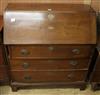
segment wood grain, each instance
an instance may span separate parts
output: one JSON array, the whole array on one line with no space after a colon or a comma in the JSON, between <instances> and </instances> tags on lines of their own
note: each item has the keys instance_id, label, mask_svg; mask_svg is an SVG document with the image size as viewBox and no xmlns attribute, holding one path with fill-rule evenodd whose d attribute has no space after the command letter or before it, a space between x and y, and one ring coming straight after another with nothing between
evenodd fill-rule
<instances>
[{"instance_id":1,"label":"wood grain","mask_svg":"<svg viewBox=\"0 0 100 95\"><path fill-rule=\"evenodd\" d=\"M60 60L59 59L57 60L49 60L51 59L43 60L30 60L24 59L26 60L21 59L23 60L10 60L10 66L11 70L30 70L28 71L34 70L38 71L39 70L44 70L44 71L48 70L46 71L51 70L65 70L70 69L68 70L73 69L77 69L75 70L80 69L86 69L84 70L88 69L89 63L89 59L77 59L63 60L64 59Z\"/></svg>"},{"instance_id":2,"label":"wood grain","mask_svg":"<svg viewBox=\"0 0 100 95\"><path fill-rule=\"evenodd\" d=\"M39 4L37 7L35 3L35 5L31 7L25 8L25 4L21 9L24 14L22 13L21 17L19 11L20 9L19 4L14 8L8 9L6 12L7 16L5 15L6 22L7 28L4 29L6 29L8 33L9 38L8 40L12 37L10 36L9 35L11 31L13 33L12 34L16 32L13 37L18 41L16 42L21 42L20 45L9 45L8 48L9 59L10 63L9 65L11 69L11 81L12 81L11 85L13 85L12 90L17 90L16 86L17 87L23 87L26 85L23 83L27 83L27 86L34 86L33 82L34 83L39 84L43 87L43 83L48 83L51 85L55 85L54 82L57 82L57 85L65 83L71 83L71 82L76 84L85 82L86 78L89 61L91 57L90 56L92 52L92 45L89 44L95 44L95 37L96 39L95 30L95 18L93 11L90 7L82 7L85 5L81 5L79 8L80 5L77 5L71 6L72 4L68 5L64 4L59 5L57 4L50 6L52 5L43 5ZM55 19L51 20L51 19L48 20L46 13L48 13L49 6L53 10L55 15ZM29 42L34 40L33 38L38 39L35 41L35 45L22 45L22 40L20 41L16 38L22 38L24 43L26 40L29 44L31 43ZM29 65L31 65L31 68L27 70L21 67L21 62L23 66L23 61L27 62L30 61ZM72 61L71 63L68 61L72 59L73 61L74 59L79 61L80 65L77 64L77 68L73 69L72 70L73 66L69 65L74 63ZM48 27L44 27L49 24L47 22L52 22L49 28L53 25L58 27L53 31L47 31ZM37 19L32 16L34 15L33 8L38 14L43 15L42 20L38 20L42 17L40 16ZM60 38L64 40L63 41L59 43L59 46L57 46ZM32 39L29 41L27 40L27 36L26 38L24 37L28 35L29 35L29 39ZM37 40L41 40L41 44L39 44ZM9 23L14 21L16 22L9 25ZM72 44L82 44L80 45L70 45ZM16 36L20 33L21 37ZM18 82L17 83L14 87L14 82ZM82 86L81 89L85 89L85 84L83 88ZM36 32L32 30L36 28ZM67 35L63 34L67 31ZM84 59L85 62L82 61L81 58ZM33 12L29 13L30 9ZM92 39L91 35L95 36ZM26 65L28 64L24 63L24 67ZM15 12L17 15L12 14ZM59 15L55 14L59 12ZM89 58L86 61L85 58ZM65 21L66 23L67 26L65 26ZM15 11L11 11L11 9L13 10ZM44 29L44 33L43 31L42 29ZM64 45L67 44L69 45Z\"/></svg>"},{"instance_id":3,"label":"wood grain","mask_svg":"<svg viewBox=\"0 0 100 95\"><path fill-rule=\"evenodd\" d=\"M50 2L55 3L72 3L76 4L74 3L79 4L90 4L91 0L0 0L0 14L2 15L4 11L4 10L6 7L8 3L45 3L43 2L48 3L52 3Z\"/></svg>"},{"instance_id":4,"label":"wood grain","mask_svg":"<svg viewBox=\"0 0 100 95\"><path fill-rule=\"evenodd\" d=\"M48 3L52 3L50 2L57 3L84 3L84 0L8 0L8 2L10 2L17 3L15 2L20 3L26 3L24 2L29 3L33 3L31 2L36 3L45 3L43 2Z\"/></svg>"},{"instance_id":5,"label":"wood grain","mask_svg":"<svg viewBox=\"0 0 100 95\"><path fill-rule=\"evenodd\" d=\"M56 82L71 82L84 81L85 79L85 78L87 71L81 70L79 71L46 71L48 72L42 71L33 72L35 71L13 71L11 72L12 78L14 82L18 82L21 83L19 82L27 83L42 82L51 82L49 83Z\"/></svg>"},{"instance_id":6,"label":"wood grain","mask_svg":"<svg viewBox=\"0 0 100 95\"><path fill-rule=\"evenodd\" d=\"M14 47L13 45L10 49L10 52L11 58L16 59L22 59L20 58L29 59L49 59L47 58L54 59L59 59L63 58L61 59L72 58L87 58L91 55L92 47L88 45L82 45L84 46L76 45L38 45L36 46L32 45L34 46L28 45L29 46L25 45L27 46L23 45L24 46L20 45L21 46L16 45ZM22 54L22 50L26 51L25 52L27 51L28 53L26 55Z\"/></svg>"},{"instance_id":7,"label":"wood grain","mask_svg":"<svg viewBox=\"0 0 100 95\"><path fill-rule=\"evenodd\" d=\"M4 43L7 44L96 44L96 23L95 14L92 9L89 6L81 4L80 5L78 4L55 4L20 4L16 3L18 4L11 4L7 7L7 11L5 13L5 18L4 22L5 24L4 31L5 29L4 36ZM52 9L51 13L50 11L49 13L48 9ZM13 17L15 21L14 22L10 21L13 20ZM33 11L31 10L34 9ZM15 36L16 34L16 38ZM23 12L20 12L21 11ZM51 18L52 17L54 18Z\"/></svg>"}]
</instances>

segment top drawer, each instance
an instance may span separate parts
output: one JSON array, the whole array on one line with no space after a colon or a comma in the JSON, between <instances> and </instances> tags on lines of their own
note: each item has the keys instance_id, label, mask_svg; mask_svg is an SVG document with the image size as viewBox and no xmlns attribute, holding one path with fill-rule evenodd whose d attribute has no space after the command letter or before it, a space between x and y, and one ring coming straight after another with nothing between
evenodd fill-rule
<instances>
[{"instance_id":1,"label":"top drawer","mask_svg":"<svg viewBox=\"0 0 100 95\"><path fill-rule=\"evenodd\" d=\"M62 59L60 58L85 58L90 57L91 53L92 53L93 49L91 45L80 45L82 46L76 45L28 45L30 46L26 45L16 45L14 46L9 46L10 56L11 58L15 58L20 59L18 58L23 58L27 59L25 58L34 59L39 59L43 58L41 59L52 58L50 59L54 58L54 59L58 58Z\"/></svg>"},{"instance_id":2,"label":"top drawer","mask_svg":"<svg viewBox=\"0 0 100 95\"><path fill-rule=\"evenodd\" d=\"M10 11L9 13L9 11L5 13L4 20L4 43L7 44L96 44L96 31L95 15L91 13L86 13L68 12L70 13L64 12L46 12L36 11L38 12L32 11L34 12L30 11Z\"/></svg>"}]
</instances>

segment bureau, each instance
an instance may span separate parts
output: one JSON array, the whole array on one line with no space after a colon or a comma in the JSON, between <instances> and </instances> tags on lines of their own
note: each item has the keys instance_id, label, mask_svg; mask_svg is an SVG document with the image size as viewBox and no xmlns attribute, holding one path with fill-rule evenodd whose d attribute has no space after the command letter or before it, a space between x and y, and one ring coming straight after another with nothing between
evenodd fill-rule
<instances>
[{"instance_id":1,"label":"bureau","mask_svg":"<svg viewBox=\"0 0 100 95\"><path fill-rule=\"evenodd\" d=\"M9 4L5 11L4 16L4 43L6 46L6 50L8 55L8 59L10 70L11 82L11 86L13 91L16 91L21 88L35 87L46 87L44 88L51 87L76 87L81 89L85 89L87 77L92 55L94 51L94 49L96 42L96 19L95 13L90 6L86 5L70 4Z\"/></svg>"}]
</instances>

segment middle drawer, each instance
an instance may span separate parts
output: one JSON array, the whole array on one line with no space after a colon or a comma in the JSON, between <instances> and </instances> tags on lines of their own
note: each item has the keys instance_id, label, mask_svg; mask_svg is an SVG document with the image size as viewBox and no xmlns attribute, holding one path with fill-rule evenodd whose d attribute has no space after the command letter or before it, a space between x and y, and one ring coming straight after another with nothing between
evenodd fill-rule
<instances>
[{"instance_id":1,"label":"middle drawer","mask_svg":"<svg viewBox=\"0 0 100 95\"><path fill-rule=\"evenodd\" d=\"M63 60L29 60L25 59L23 60L10 60L10 66L12 70L38 70L36 71L41 70L56 70L71 69L88 69L89 63L89 59L77 59Z\"/></svg>"},{"instance_id":2,"label":"middle drawer","mask_svg":"<svg viewBox=\"0 0 100 95\"><path fill-rule=\"evenodd\" d=\"M85 46L81 45L83 46L78 45L74 46L75 45L66 45L68 46L64 45L43 45L29 46L25 45L21 46L22 45L18 46L19 45L15 46L17 45L13 46L10 46L9 48L10 54L10 58L16 59L20 59L22 58L27 59L25 58L29 59L27 58L32 59L46 59L51 58L52 60L52 58L56 59L60 58L58 59L65 58L82 58L86 57L84 58L90 57L92 50L92 46L88 45L83 45Z\"/></svg>"}]
</instances>

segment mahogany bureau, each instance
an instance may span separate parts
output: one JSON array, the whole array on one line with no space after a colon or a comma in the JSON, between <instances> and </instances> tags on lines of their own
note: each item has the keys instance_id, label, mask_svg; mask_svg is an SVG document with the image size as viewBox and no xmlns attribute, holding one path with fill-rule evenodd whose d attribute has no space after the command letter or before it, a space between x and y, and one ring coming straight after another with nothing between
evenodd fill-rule
<instances>
[{"instance_id":1,"label":"mahogany bureau","mask_svg":"<svg viewBox=\"0 0 100 95\"><path fill-rule=\"evenodd\" d=\"M85 89L87 76L92 54L93 54L95 45L96 43L96 17L95 13L90 6L86 5L64 4L9 4L5 11L4 16L4 43L6 46L7 53L9 57L8 59L9 63L10 70L11 82L12 90L15 91L21 88L34 87L77 87L81 89Z\"/></svg>"}]
</instances>

